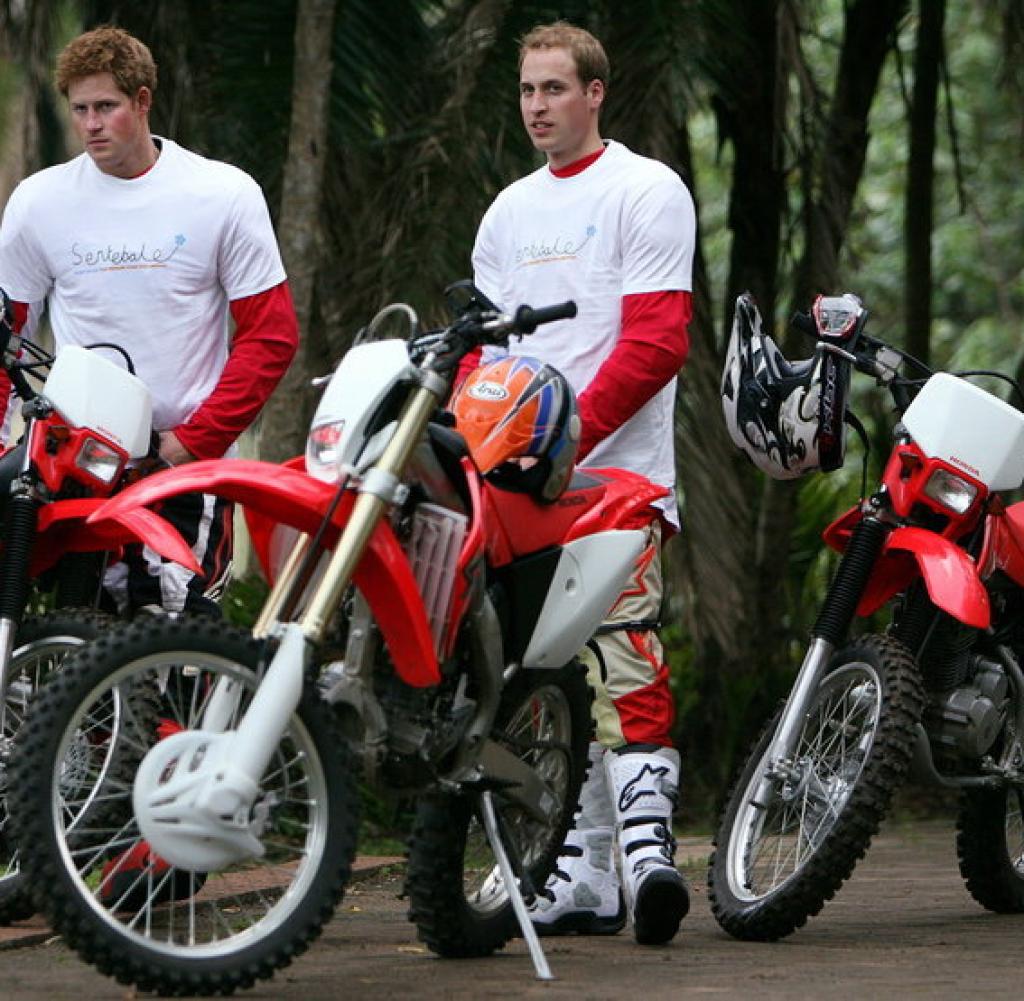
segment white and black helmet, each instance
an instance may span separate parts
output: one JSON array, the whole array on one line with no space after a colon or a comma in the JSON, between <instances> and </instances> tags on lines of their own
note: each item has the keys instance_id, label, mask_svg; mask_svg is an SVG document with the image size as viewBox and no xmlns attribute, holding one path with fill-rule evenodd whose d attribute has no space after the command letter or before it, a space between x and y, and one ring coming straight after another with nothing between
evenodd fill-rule
<instances>
[{"instance_id":1,"label":"white and black helmet","mask_svg":"<svg viewBox=\"0 0 1024 1001\"><path fill-rule=\"evenodd\" d=\"M772 338L763 332L761 316L750 294L742 294L737 298L733 324L721 382L721 396L726 425L736 446L745 452L759 469L776 479L794 479L814 470L831 471L842 466L845 452L845 413L850 374L849 362L819 346L811 358L790 363L783 355Z\"/></svg>"}]
</instances>

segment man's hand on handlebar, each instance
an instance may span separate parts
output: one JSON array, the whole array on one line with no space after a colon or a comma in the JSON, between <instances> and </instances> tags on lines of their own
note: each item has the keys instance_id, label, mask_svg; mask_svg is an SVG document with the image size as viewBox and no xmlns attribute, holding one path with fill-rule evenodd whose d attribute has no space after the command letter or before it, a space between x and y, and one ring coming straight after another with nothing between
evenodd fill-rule
<instances>
[{"instance_id":1,"label":"man's hand on handlebar","mask_svg":"<svg viewBox=\"0 0 1024 1001\"><path fill-rule=\"evenodd\" d=\"M172 467L195 461L195 457L182 445L173 431L165 431L159 433L160 440L159 457L168 466Z\"/></svg>"}]
</instances>

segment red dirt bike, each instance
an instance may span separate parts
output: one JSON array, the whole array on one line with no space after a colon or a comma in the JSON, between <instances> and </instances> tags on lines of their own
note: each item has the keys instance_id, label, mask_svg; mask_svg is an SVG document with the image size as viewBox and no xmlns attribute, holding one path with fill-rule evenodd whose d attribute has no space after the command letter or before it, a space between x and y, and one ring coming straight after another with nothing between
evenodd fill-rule
<instances>
[{"instance_id":1,"label":"red dirt bike","mask_svg":"<svg viewBox=\"0 0 1024 1001\"><path fill-rule=\"evenodd\" d=\"M0 924L29 916L33 910L8 830L6 789L10 744L21 724L29 697L69 651L91 640L115 620L96 611L103 567L110 556L116 557L122 545L146 537L153 547L187 566L196 567L194 557L177 534L166 533L163 522L148 511L91 523L87 520L131 474L129 463L149 456L151 433L150 400L145 386L133 375L129 358L121 366L96 351L74 346L64 349L56 359L12 332L10 301L0 289L0 361L21 403L26 428L22 442L0 456L0 723ZM24 616L31 603L44 601L55 610L47 614ZM29 378L46 379L38 393Z\"/></svg>"},{"instance_id":2,"label":"red dirt bike","mask_svg":"<svg viewBox=\"0 0 1024 1001\"><path fill-rule=\"evenodd\" d=\"M1024 512L1024 503L1007 504L999 492L1018 489L1024 479L1024 414L968 381L966 376L1000 373L935 373L915 380L900 373L905 361L928 369L863 331L867 313L853 295L821 298L799 324L817 340L816 359L829 355L840 364L873 377L890 391L901 418L894 431L895 443L877 488L824 530L825 543L843 554L822 605L791 693L744 763L722 816L708 878L713 913L723 928L740 939L773 940L789 934L822 909L861 859L911 765L925 781L961 792L957 841L960 870L974 899L996 912L1024 912ZM885 634L847 638L854 617L871 615L892 601L895 613ZM759 319L752 301L742 296L737 305L736 332L744 337ZM801 374L782 360L785 377Z\"/></svg>"},{"instance_id":3,"label":"red dirt bike","mask_svg":"<svg viewBox=\"0 0 1024 1001\"><path fill-rule=\"evenodd\" d=\"M141 989L226 993L290 963L318 934L342 896L356 847L357 775L416 799L406 890L420 937L440 956L486 956L522 930L540 976L550 975L520 893L544 885L570 822L587 763L591 694L576 654L616 600L644 547L641 525L665 489L619 470L582 470L561 495L547 503L480 472L448 412L440 410L460 359L477 346L531 333L538 324L575 315L573 303L504 315L465 282L447 292L456 320L445 329L420 334L412 308L399 303L381 312L338 366L312 423L304 469L249 461L203 462L156 474L110 501L99 513L110 518L198 488L227 497L258 513L257 549L278 569L254 634L203 621L163 620L112 632L74 658L37 699L19 740L14 783L18 836L44 912L84 959ZM103 826L68 825L57 785L78 737L103 716L114 692L160 702L181 730L160 740L144 710L126 738L139 754L136 775L123 785L96 778L107 812ZM141 874L142 904L102 903L95 888L101 866L143 836L170 868ZM411 339L377 339L382 321L407 316ZM182 889L162 892L177 875Z\"/></svg>"}]
</instances>

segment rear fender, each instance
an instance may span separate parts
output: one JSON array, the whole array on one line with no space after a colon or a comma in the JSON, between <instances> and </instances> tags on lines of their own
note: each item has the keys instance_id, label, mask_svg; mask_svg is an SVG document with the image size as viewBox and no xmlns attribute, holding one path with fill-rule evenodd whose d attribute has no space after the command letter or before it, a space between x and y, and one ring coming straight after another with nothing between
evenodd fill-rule
<instances>
[{"instance_id":1,"label":"rear fender","mask_svg":"<svg viewBox=\"0 0 1024 1001\"><path fill-rule=\"evenodd\" d=\"M603 531L632 529L650 524L661 512L654 506L655 502L669 495L670 491L663 486L656 484L639 474L613 467L600 467L595 469L586 468L580 471L599 475L607 479L606 493L601 503L578 519L566 535L565 542L580 539Z\"/></svg>"},{"instance_id":2,"label":"rear fender","mask_svg":"<svg viewBox=\"0 0 1024 1001\"><path fill-rule=\"evenodd\" d=\"M170 469L143 479L104 504L90 519L119 519L129 512L152 505L178 494L196 492L210 493L240 504L273 521L312 534L321 525L337 493L337 486L319 481L297 468L252 460L230 459L201 461ZM400 678L410 686L423 687L439 683L440 675L430 629L408 560L387 522L378 523L353 580L369 603ZM356 495L347 492L333 510L330 525L323 538L324 547L332 548L348 520Z\"/></svg>"},{"instance_id":3,"label":"rear fender","mask_svg":"<svg viewBox=\"0 0 1024 1001\"><path fill-rule=\"evenodd\" d=\"M858 610L859 615L869 614L894 595L907 587L919 572L924 581L929 597L934 605L970 627L982 629L989 627L991 615L988 595L981 581L977 566L968 554L945 538L925 529L913 527L899 527L889 535Z\"/></svg>"}]
</instances>

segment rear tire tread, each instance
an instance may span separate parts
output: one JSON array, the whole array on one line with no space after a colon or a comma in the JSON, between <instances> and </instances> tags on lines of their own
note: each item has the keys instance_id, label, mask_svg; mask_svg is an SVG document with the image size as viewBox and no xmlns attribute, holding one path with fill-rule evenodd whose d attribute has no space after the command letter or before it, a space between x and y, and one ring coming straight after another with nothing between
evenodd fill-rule
<instances>
[{"instance_id":1,"label":"rear tire tread","mask_svg":"<svg viewBox=\"0 0 1024 1001\"><path fill-rule=\"evenodd\" d=\"M1007 797L1015 791L1004 787L996 790L967 790L961 796L957 825L957 853L961 875L972 898L985 908L996 913L1007 914L1024 912L1024 874L1015 869L1007 851L1005 825Z\"/></svg>"},{"instance_id":2,"label":"rear tire tread","mask_svg":"<svg viewBox=\"0 0 1024 1001\"><path fill-rule=\"evenodd\" d=\"M406 890L410 900L409 919L417 924L418 936L434 953L447 958L487 957L518 934L519 927L510 900L494 915L482 915L474 911L466 900L463 886L466 833L474 811L469 796L435 794L421 798L410 840ZM570 826L588 763L588 749L593 729L590 705L593 697L582 665L575 661L556 672L545 670L520 672L503 696L503 707L498 716L499 724L534 685L557 683L566 692L572 718L571 772L560 830L545 854L531 867L531 878L540 888L554 866L565 835Z\"/></svg>"}]
</instances>

